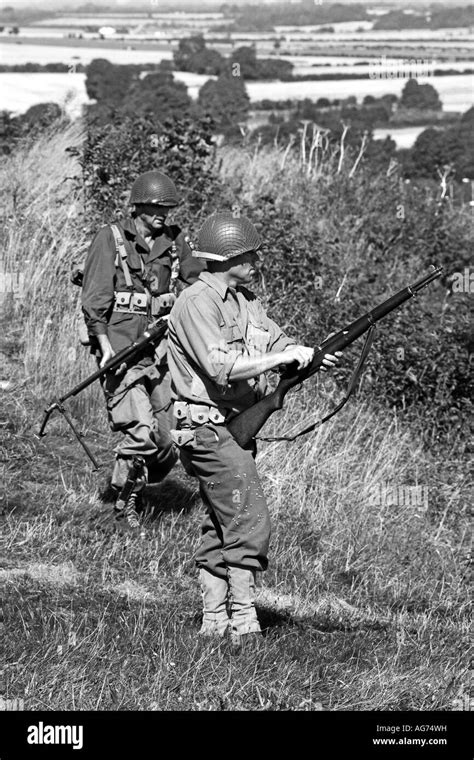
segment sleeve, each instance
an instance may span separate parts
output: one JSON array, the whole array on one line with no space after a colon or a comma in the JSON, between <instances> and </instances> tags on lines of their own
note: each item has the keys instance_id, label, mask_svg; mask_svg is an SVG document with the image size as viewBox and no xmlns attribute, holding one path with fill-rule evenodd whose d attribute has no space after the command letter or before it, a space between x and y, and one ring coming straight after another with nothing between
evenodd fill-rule
<instances>
[{"instance_id":1,"label":"sleeve","mask_svg":"<svg viewBox=\"0 0 474 760\"><path fill-rule=\"evenodd\" d=\"M98 232L92 242L85 262L82 293L82 309L89 334L95 336L102 334L107 334L107 325L111 307L114 301L115 270L115 244L110 227L103 227Z\"/></svg>"},{"instance_id":2,"label":"sleeve","mask_svg":"<svg viewBox=\"0 0 474 760\"><path fill-rule=\"evenodd\" d=\"M193 284L198 278L200 273L206 268L204 261L198 259L192 256L192 249L185 235L181 230L175 240L180 264L178 279L182 282L187 285Z\"/></svg>"},{"instance_id":3,"label":"sleeve","mask_svg":"<svg viewBox=\"0 0 474 760\"><path fill-rule=\"evenodd\" d=\"M291 345L296 345L296 341L286 335L282 329L278 326L276 322L269 318L266 313L263 306L259 300L259 304L263 326L270 334L270 340L268 346L268 352L276 352L281 351Z\"/></svg>"},{"instance_id":4,"label":"sleeve","mask_svg":"<svg viewBox=\"0 0 474 760\"><path fill-rule=\"evenodd\" d=\"M223 339L220 327L220 316L216 310L214 314L209 307L199 302L198 297L192 297L185 302L177 317L170 320L170 339L177 342L186 355L188 360L217 385L225 387L228 383L230 374L237 358L242 355L242 348L234 349Z\"/></svg>"},{"instance_id":5,"label":"sleeve","mask_svg":"<svg viewBox=\"0 0 474 760\"><path fill-rule=\"evenodd\" d=\"M291 345L296 345L296 341L285 334L281 329L274 321L267 317L266 318L267 328L271 335L271 339L269 345L269 350L277 352L283 350Z\"/></svg>"}]
</instances>

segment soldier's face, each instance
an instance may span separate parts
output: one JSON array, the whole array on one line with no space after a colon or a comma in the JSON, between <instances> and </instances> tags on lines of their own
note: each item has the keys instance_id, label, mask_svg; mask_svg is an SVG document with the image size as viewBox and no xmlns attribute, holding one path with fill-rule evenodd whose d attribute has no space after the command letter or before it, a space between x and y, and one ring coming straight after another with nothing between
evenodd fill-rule
<instances>
[{"instance_id":1,"label":"soldier's face","mask_svg":"<svg viewBox=\"0 0 474 760\"><path fill-rule=\"evenodd\" d=\"M137 204L136 207L137 216L141 219L146 228L151 232L160 231L163 227L171 207L158 204Z\"/></svg>"},{"instance_id":2,"label":"soldier's face","mask_svg":"<svg viewBox=\"0 0 474 760\"><path fill-rule=\"evenodd\" d=\"M256 274L260 257L256 251L250 251L230 259L231 265L227 271L231 277L235 280L236 284L244 284L249 283Z\"/></svg>"}]
</instances>

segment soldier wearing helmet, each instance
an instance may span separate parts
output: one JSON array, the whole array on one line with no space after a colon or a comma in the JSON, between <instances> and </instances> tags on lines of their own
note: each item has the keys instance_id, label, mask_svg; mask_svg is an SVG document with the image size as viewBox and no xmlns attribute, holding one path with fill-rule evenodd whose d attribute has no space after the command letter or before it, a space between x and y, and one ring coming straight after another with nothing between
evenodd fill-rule
<instances>
[{"instance_id":1,"label":"soldier wearing helmet","mask_svg":"<svg viewBox=\"0 0 474 760\"><path fill-rule=\"evenodd\" d=\"M82 305L92 350L102 366L117 352L138 338L153 320L169 312L178 289L194 282L204 265L192 256L191 246L179 226L166 224L168 212L179 204L177 190L171 179L160 171L152 170L140 175L131 186L130 203L134 208L130 217L101 228L92 241L84 267ZM122 437L115 450L115 463L110 484L119 494L138 460L142 464L141 473L127 503L117 500L118 518L126 517L125 523L138 528L137 502L147 479L160 480L171 470L177 458L170 437L172 415L165 339L156 349L152 349L124 372L108 374L103 382L111 430L122 432Z\"/></svg>"},{"instance_id":2,"label":"soldier wearing helmet","mask_svg":"<svg viewBox=\"0 0 474 760\"><path fill-rule=\"evenodd\" d=\"M207 271L203 271L196 282L180 294L170 314L168 352L174 402L175 429L171 431L185 469L199 479L201 496L206 508L201 541L196 556L203 596L203 619L200 634L221 637L230 629L231 639L239 647L246 639L258 637L261 632L254 605L256 572L266 570L270 531L269 514L255 464L255 445L244 449L239 446L225 425L236 414L250 407L266 393L266 372L297 361L299 368L307 367L313 356L313 349L298 344L284 333L267 315L260 301L247 287L256 272L262 240L253 225L246 217L236 217L230 212L218 212L206 219L199 233L197 248L192 255L207 261ZM325 365L332 368L338 357L326 354Z\"/></svg>"}]
</instances>

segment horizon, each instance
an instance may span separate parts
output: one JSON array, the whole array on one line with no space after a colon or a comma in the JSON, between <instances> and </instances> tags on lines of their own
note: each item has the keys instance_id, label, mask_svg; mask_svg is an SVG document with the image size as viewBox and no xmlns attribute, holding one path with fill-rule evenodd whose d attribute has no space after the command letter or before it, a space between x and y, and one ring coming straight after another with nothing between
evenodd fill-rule
<instances>
[{"instance_id":1,"label":"horizon","mask_svg":"<svg viewBox=\"0 0 474 760\"><path fill-rule=\"evenodd\" d=\"M89 3L97 6L108 6L111 11L120 10L124 8L128 8L132 5L138 5L137 12L142 12L145 6L150 6L150 12L159 12L160 7L169 10L171 6L180 6L185 7L194 6L198 8L213 6L217 8L226 3L225 0L172 0L159 0L159 2L140 2L136 4L128 0L97 0ZM471 5L471 0L446 0L439 2L432 2L432 0L370 0L366 2L362 0L338 0L338 4L349 5L359 4L369 8L384 6L401 9L410 8L415 9L422 6L457 7ZM65 11L72 12L79 7L89 4L88 0L46 0L37 4L31 0L6 0L2 8L9 7L21 9L29 8L38 11L46 11L51 10L55 12ZM259 4L252 0L228 0L227 5L235 5L243 7L247 5L272 5L283 4L281 0L262 0ZM305 0L292 0L295 4ZM327 5L337 4L329 1Z\"/></svg>"}]
</instances>

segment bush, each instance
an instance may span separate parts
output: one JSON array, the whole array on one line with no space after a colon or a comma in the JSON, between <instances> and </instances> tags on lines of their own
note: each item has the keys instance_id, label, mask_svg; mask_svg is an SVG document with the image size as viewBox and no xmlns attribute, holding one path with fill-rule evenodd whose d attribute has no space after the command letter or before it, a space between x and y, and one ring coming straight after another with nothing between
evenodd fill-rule
<instances>
[{"instance_id":1,"label":"bush","mask_svg":"<svg viewBox=\"0 0 474 760\"><path fill-rule=\"evenodd\" d=\"M460 181L465 177L474 179L474 106L464 114L457 124L446 128L429 128L423 131L417 138L414 145L405 162L405 172L407 177L423 177L438 178L438 170L447 165L451 165L455 178Z\"/></svg>"},{"instance_id":2,"label":"bush","mask_svg":"<svg viewBox=\"0 0 474 760\"><path fill-rule=\"evenodd\" d=\"M248 113L250 100L241 77L232 75L227 69L215 80L209 80L199 89L198 104L202 112L211 116L220 130L235 128L239 121L245 121Z\"/></svg>"},{"instance_id":3,"label":"bush","mask_svg":"<svg viewBox=\"0 0 474 760\"><path fill-rule=\"evenodd\" d=\"M98 222L109 222L111 218L126 213L126 203L132 182L140 173L156 168L170 174L184 199L184 204L180 208L180 214L186 218L199 217L204 214L218 189L212 162L214 151L212 119L204 117L197 119L166 119L162 122L148 117L130 116L116 113L112 121L104 126L90 126L86 138L82 160L86 197L92 226L96 226Z\"/></svg>"},{"instance_id":4,"label":"bush","mask_svg":"<svg viewBox=\"0 0 474 760\"><path fill-rule=\"evenodd\" d=\"M89 96L98 102L87 107L87 114L89 123L106 125L116 112L128 115L150 115L162 120L175 115L179 118L191 112L192 102L188 94L186 85L179 81L175 81L168 65L148 65L148 68L152 67L151 72L143 77L143 67L139 65L115 65L104 59L94 59L87 68L86 89Z\"/></svg>"},{"instance_id":5,"label":"bush","mask_svg":"<svg viewBox=\"0 0 474 760\"><path fill-rule=\"evenodd\" d=\"M53 127L58 127L61 123L66 124L68 120L63 113L60 107L55 103L40 103L31 107L23 114L13 117L6 111L0 113L0 151L5 155L17 148L20 143L26 148L43 133Z\"/></svg>"},{"instance_id":6,"label":"bush","mask_svg":"<svg viewBox=\"0 0 474 760\"><path fill-rule=\"evenodd\" d=\"M179 40L178 48L173 57L176 70L193 72L198 74L219 75L223 70L225 66L225 58L218 52L207 48L203 35L202 34Z\"/></svg>"},{"instance_id":7,"label":"bush","mask_svg":"<svg viewBox=\"0 0 474 760\"><path fill-rule=\"evenodd\" d=\"M144 78L133 83L121 110L126 114L131 115L135 114L140 115L150 114L161 121L174 115L183 116L190 112L192 103L185 84L179 81L175 81L172 74L165 71L147 74Z\"/></svg>"},{"instance_id":8,"label":"bush","mask_svg":"<svg viewBox=\"0 0 474 760\"><path fill-rule=\"evenodd\" d=\"M115 65L104 59L93 59L87 68L85 85L87 94L90 99L96 100L100 103L113 105L122 104L129 89L133 81L138 79L138 74L133 66L121 65Z\"/></svg>"},{"instance_id":9,"label":"bush","mask_svg":"<svg viewBox=\"0 0 474 760\"><path fill-rule=\"evenodd\" d=\"M398 106L399 109L437 110L442 110L442 105L438 93L434 87L430 84L420 85L415 78L409 78L402 91L401 97Z\"/></svg>"},{"instance_id":10,"label":"bush","mask_svg":"<svg viewBox=\"0 0 474 760\"><path fill-rule=\"evenodd\" d=\"M385 320L380 325L361 388L361 396L382 409L399 409L419 427L429 445L462 445L462 428L474 410L469 387L470 318L469 312L470 293L450 294L450 274L463 271L470 261L469 208L453 209L439 207L435 199L436 185L425 188L404 184L396 175L376 174L362 164L349 180L348 171L354 165L355 153L348 149L340 174L335 171L335 161L327 157L313 182L299 164L280 170L280 161L262 177L258 173L255 159L251 162L252 192L247 192L243 212L259 224L268 256L263 267L270 314L292 335L308 345L317 345L331 332L341 328L392 294L426 274L431 263L444 266L445 276ZM349 349L337 374L340 388L339 396L354 364L358 348ZM233 165L226 178L239 189L249 183Z\"/></svg>"}]
</instances>

